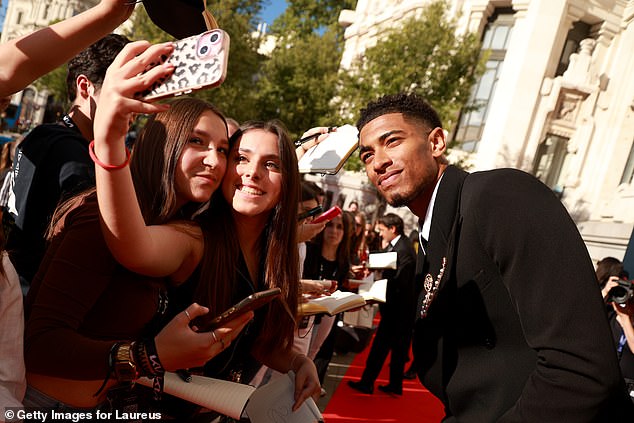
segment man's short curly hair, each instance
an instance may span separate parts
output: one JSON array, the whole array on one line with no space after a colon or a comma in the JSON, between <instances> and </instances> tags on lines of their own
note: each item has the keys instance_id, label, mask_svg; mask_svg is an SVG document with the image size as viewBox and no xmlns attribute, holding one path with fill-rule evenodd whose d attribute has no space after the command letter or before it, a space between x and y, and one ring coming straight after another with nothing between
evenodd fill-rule
<instances>
[{"instance_id":1,"label":"man's short curly hair","mask_svg":"<svg viewBox=\"0 0 634 423\"><path fill-rule=\"evenodd\" d=\"M431 105L421 96L416 94L398 93L399 94L386 95L376 100L369 103L366 107L361 110L359 119L356 124L359 131L368 123L380 116L392 113L402 113L406 118L413 119L430 127L431 128L442 127L441 121L437 113Z\"/></svg>"},{"instance_id":2,"label":"man's short curly hair","mask_svg":"<svg viewBox=\"0 0 634 423\"><path fill-rule=\"evenodd\" d=\"M78 76L82 74L86 76L96 88L100 88L104 80L107 69L126 44L130 42L129 38L116 34L109 34L96 42L78 54L67 63L67 75L66 80L68 97L70 102L75 101L77 95L76 80Z\"/></svg>"}]
</instances>

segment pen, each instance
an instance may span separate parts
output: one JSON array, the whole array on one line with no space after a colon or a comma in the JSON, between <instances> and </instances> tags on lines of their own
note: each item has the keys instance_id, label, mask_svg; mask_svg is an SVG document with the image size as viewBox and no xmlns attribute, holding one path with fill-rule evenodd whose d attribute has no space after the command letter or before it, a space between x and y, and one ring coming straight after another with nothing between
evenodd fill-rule
<instances>
[{"instance_id":1,"label":"pen","mask_svg":"<svg viewBox=\"0 0 634 423\"><path fill-rule=\"evenodd\" d=\"M177 375L185 382L190 383L192 380L192 376L187 369L179 369L177 370L176 371Z\"/></svg>"},{"instance_id":2,"label":"pen","mask_svg":"<svg viewBox=\"0 0 634 423\"><path fill-rule=\"evenodd\" d=\"M318 137L323 133L319 132L300 139L296 141L295 141L294 145L297 147L301 146L301 145ZM329 133L333 132L336 128L337 127L329 127L327 133Z\"/></svg>"}]
</instances>

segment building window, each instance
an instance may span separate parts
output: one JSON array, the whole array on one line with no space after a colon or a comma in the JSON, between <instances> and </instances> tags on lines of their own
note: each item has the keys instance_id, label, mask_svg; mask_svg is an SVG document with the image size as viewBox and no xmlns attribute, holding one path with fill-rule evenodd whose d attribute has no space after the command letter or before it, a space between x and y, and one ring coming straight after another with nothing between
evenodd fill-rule
<instances>
[{"instance_id":1,"label":"building window","mask_svg":"<svg viewBox=\"0 0 634 423\"><path fill-rule=\"evenodd\" d=\"M552 134L547 134L545 139L538 148L536 154L533 169L533 174L545 184L558 194L562 194L564 185L562 178L563 172L568 156L567 146L570 139Z\"/></svg>"},{"instance_id":2,"label":"building window","mask_svg":"<svg viewBox=\"0 0 634 423\"><path fill-rule=\"evenodd\" d=\"M631 148L622 177L620 183L623 184L623 183L630 184L634 182L634 142Z\"/></svg>"},{"instance_id":3,"label":"building window","mask_svg":"<svg viewBox=\"0 0 634 423\"><path fill-rule=\"evenodd\" d=\"M582 40L590 37L591 26L585 22L578 21L573 24L573 28L569 31L566 40L557 68L555 76L561 76L565 72L569 65L569 59L571 54L578 52L580 44Z\"/></svg>"},{"instance_id":4,"label":"building window","mask_svg":"<svg viewBox=\"0 0 634 423\"><path fill-rule=\"evenodd\" d=\"M43 20L49 19L48 18L50 10L50 5L46 4L48 5L45 5L43 13Z\"/></svg>"},{"instance_id":5,"label":"building window","mask_svg":"<svg viewBox=\"0 0 634 423\"><path fill-rule=\"evenodd\" d=\"M487 117L490 102L493 97L508 46L512 33L514 22L514 10L505 8L497 10L490 20L484 32L482 42L482 51L490 54L483 74L473 87L468 106L461 114L455 134L456 147L464 151L471 152L477 151Z\"/></svg>"},{"instance_id":6,"label":"building window","mask_svg":"<svg viewBox=\"0 0 634 423\"><path fill-rule=\"evenodd\" d=\"M16 24L16 25L20 25L22 24L23 12L22 13L21 11L17 13Z\"/></svg>"}]
</instances>

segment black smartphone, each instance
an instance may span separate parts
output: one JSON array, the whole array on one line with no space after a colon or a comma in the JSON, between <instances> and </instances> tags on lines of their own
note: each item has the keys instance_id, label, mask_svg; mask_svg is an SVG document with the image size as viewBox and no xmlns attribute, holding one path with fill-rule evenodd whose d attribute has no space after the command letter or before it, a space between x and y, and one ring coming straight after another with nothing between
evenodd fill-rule
<instances>
[{"instance_id":1,"label":"black smartphone","mask_svg":"<svg viewBox=\"0 0 634 423\"><path fill-rule=\"evenodd\" d=\"M318 205L318 206L309 210L303 212L298 215L298 221L300 221L309 217L314 216L321 213L323 209L321 205Z\"/></svg>"},{"instance_id":2,"label":"black smartphone","mask_svg":"<svg viewBox=\"0 0 634 423\"><path fill-rule=\"evenodd\" d=\"M272 288L267 290L261 291L250 295L217 316L202 328L199 329L199 332L206 332L211 331L218 327L222 326L226 322L235 318L247 312L258 308L281 296L281 288Z\"/></svg>"}]
</instances>

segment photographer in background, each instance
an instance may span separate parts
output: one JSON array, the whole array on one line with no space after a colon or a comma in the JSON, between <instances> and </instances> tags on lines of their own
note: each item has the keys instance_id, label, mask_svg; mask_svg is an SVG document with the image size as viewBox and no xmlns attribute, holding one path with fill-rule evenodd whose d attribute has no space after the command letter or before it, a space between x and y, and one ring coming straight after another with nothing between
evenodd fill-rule
<instances>
[{"instance_id":1,"label":"photographer in background","mask_svg":"<svg viewBox=\"0 0 634 423\"><path fill-rule=\"evenodd\" d=\"M624 269L621 261L613 257L605 257L597 262L596 274L601 290L602 296L606 303L610 302L607 298L612 289L619 286L619 280L627 280L629 276Z\"/></svg>"},{"instance_id":2,"label":"photographer in background","mask_svg":"<svg viewBox=\"0 0 634 423\"><path fill-rule=\"evenodd\" d=\"M613 257L607 257L597 262L596 274L602 290L602 295L608 306L607 312L617 351L620 367L630 396L634 402L634 323L633 319L634 313L634 288L628 274L624 269L621 261Z\"/></svg>"}]
</instances>

